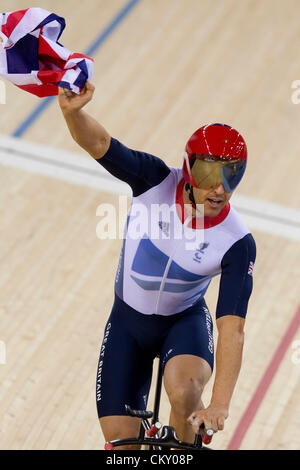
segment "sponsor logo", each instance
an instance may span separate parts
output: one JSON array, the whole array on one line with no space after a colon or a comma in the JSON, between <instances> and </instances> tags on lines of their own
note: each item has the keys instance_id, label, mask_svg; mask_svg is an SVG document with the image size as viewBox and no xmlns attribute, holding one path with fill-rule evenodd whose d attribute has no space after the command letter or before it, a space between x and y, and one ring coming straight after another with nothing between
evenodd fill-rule
<instances>
[{"instance_id":1,"label":"sponsor logo","mask_svg":"<svg viewBox=\"0 0 300 470\"><path fill-rule=\"evenodd\" d=\"M197 262L197 263L201 263L202 257L203 253L204 255L204 250L208 249L209 243L200 243L194 254L193 260Z\"/></svg>"}]
</instances>

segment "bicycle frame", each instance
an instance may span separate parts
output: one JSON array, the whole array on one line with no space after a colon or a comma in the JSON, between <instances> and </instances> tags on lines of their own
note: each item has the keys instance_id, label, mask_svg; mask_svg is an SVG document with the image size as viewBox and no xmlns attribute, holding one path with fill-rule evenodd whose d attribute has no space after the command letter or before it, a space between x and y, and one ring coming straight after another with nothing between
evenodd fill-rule
<instances>
[{"instance_id":1,"label":"bicycle frame","mask_svg":"<svg viewBox=\"0 0 300 470\"><path fill-rule=\"evenodd\" d=\"M148 446L149 450L162 450L164 447L169 449L173 448L185 450L212 450L202 445L202 438L200 434L195 435L195 439L194 443L188 443L179 440L173 427L169 426L162 426L159 422L159 413L163 375L163 367L160 359L159 358L154 404L154 411L133 410L127 405L125 405L126 411L129 416L140 418L142 419L138 438L127 438L110 441L105 444L105 450L114 450L116 447L128 445L144 446Z\"/></svg>"}]
</instances>

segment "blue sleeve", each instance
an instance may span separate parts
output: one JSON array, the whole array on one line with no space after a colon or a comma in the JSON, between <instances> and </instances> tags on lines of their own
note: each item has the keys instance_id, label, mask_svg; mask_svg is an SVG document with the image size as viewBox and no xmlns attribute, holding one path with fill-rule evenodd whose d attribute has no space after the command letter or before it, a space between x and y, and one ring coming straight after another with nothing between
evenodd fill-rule
<instances>
[{"instance_id":1,"label":"blue sleeve","mask_svg":"<svg viewBox=\"0 0 300 470\"><path fill-rule=\"evenodd\" d=\"M253 284L253 269L256 257L256 247L255 242L251 234L247 235L235 243L225 254L222 260L221 266L222 270L220 282L219 294L216 312L216 318L227 315L234 315L245 318L247 311L249 298L252 292Z\"/></svg>"},{"instance_id":2,"label":"blue sleeve","mask_svg":"<svg viewBox=\"0 0 300 470\"><path fill-rule=\"evenodd\" d=\"M107 171L117 178L129 184L133 192L133 196L137 196L162 182L167 177L170 172L169 167L158 157L143 152L130 149L114 138L111 138L110 146L106 154L101 158L97 160Z\"/></svg>"}]
</instances>

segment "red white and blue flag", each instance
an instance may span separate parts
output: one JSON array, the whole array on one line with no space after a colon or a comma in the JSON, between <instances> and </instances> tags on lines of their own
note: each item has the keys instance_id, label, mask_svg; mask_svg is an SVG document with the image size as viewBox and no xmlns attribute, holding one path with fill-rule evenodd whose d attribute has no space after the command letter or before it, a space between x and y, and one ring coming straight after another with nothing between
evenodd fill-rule
<instances>
[{"instance_id":1,"label":"red white and blue flag","mask_svg":"<svg viewBox=\"0 0 300 470\"><path fill-rule=\"evenodd\" d=\"M40 97L58 95L58 86L67 88L78 94L84 88L86 81L91 79L93 72L94 60L83 54L73 53L59 43L58 41L66 25L64 18L60 17L41 8L30 8L20 11L0 14L0 75L22 89Z\"/></svg>"},{"instance_id":2,"label":"red white and blue flag","mask_svg":"<svg viewBox=\"0 0 300 470\"><path fill-rule=\"evenodd\" d=\"M248 274L252 276L253 275L254 263L255 262L250 261L249 267L248 270Z\"/></svg>"}]
</instances>

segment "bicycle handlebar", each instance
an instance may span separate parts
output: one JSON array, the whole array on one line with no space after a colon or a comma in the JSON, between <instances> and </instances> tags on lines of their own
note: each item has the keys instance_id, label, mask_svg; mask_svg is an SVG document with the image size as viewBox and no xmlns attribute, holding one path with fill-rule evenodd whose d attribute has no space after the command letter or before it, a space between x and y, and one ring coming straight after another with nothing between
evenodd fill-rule
<instances>
[{"instance_id":1,"label":"bicycle handlebar","mask_svg":"<svg viewBox=\"0 0 300 470\"><path fill-rule=\"evenodd\" d=\"M126 411L128 416L134 417L142 419L142 425L139 438L122 439L108 442L104 445L106 450L112 450L116 447L123 445L148 445L153 446L156 448L165 448L163 447L191 450L211 450L205 447L202 447L202 442L207 445L211 442L214 432L211 428L206 430L203 423L199 428L199 434L196 435L194 444L183 442L178 439L175 429L169 426L163 426L158 422L151 425L147 420L153 417L153 411L135 410L131 409L129 405L125 405ZM143 436L146 430L147 437ZM159 437L158 436L158 431L161 431Z\"/></svg>"},{"instance_id":2,"label":"bicycle handlebar","mask_svg":"<svg viewBox=\"0 0 300 470\"><path fill-rule=\"evenodd\" d=\"M153 446L160 449L165 448L173 448L185 450L212 450L206 447L202 447L202 443L197 444L193 444L185 442L179 440L176 434L175 429L169 426L163 426L162 429L161 436L158 438L153 437L141 438L133 438L123 439L107 442L105 445L105 450L115 450L115 448L119 446L132 445L137 445L139 446L144 445Z\"/></svg>"}]
</instances>

